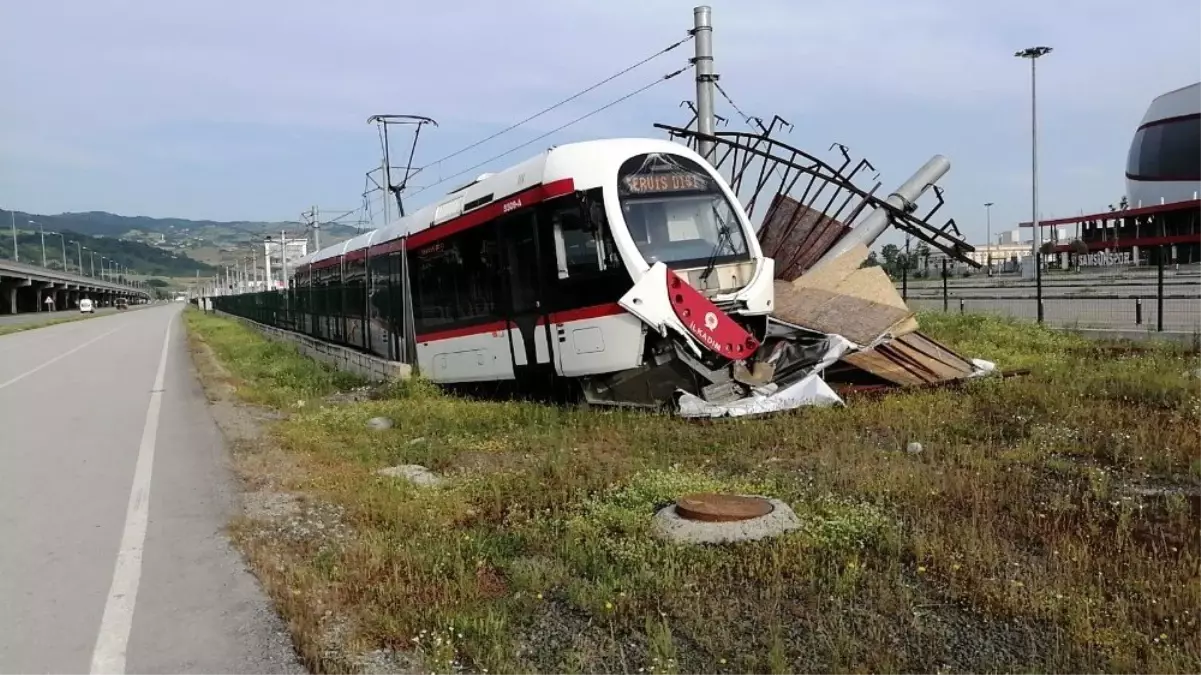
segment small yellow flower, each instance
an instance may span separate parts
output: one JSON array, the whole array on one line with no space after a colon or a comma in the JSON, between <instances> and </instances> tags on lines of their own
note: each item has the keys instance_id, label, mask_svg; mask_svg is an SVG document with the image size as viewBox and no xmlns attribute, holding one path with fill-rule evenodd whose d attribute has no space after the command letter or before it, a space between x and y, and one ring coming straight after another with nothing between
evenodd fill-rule
<instances>
[{"instance_id":1,"label":"small yellow flower","mask_svg":"<svg viewBox=\"0 0 1201 675\"><path fill-rule=\"evenodd\" d=\"M956 563L952 565L952 570L954 571L958 571L962 566Z\"/></svg>"},{"instance_id":2,"label":"small yellow flower","mask_svg":"<svg viewBox=\"0 0 1201 675\"><path fill-rule=\"evenodd\" d=\"M719 660L719 664L723 664L723 666L727 662L725 658L720 658Z\"/></svg>"},{"instance_id":3,"label":"small yellow flower","mask_svg":"<svg viewBox=\"0 0 1201 675\"><path fill-rule=\"evenodd\" d=\"M919 566L917 569L918 574L925 573L926 569L926 567L924 566Z\"/></svg>"},{"instance_id":4,"label":"small yellow flower","mask_svg":"<svg viewBox=\"0 0 1201 675\"><path fill-rule=\"evenodd\" d=\"M611 610L614 608L613 607L612 603L607 601L605 604L605 609L607 610Z\"/></svg>"},{"instance_id":5,"label":"small yellow flower","mask_svg":"<svg viewBox=\"0 0 1201 675\"><path fill-rule=\"evenodd\" d=\"M542 593L538 593L536 597L540 600L543 599L543 595Z\"/></svg>"}]
</instances>

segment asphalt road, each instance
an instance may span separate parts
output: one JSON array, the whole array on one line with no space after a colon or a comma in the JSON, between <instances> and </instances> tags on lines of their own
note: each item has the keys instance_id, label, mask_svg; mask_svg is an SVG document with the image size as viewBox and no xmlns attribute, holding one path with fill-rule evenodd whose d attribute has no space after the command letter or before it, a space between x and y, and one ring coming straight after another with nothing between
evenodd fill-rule
<instances>
[{"instance_id":1,"label":"asphalt road","mask_svg":"<svg viewBox=\"0 0 1201 675\"><path fill-rule=\"evenodd\" d=\"M262 673L301 672L284 626L223 532L236 500L223 442L192 369L179 314L183 304L170 304L0 336L0 672L131 672Z\"/></svg>"}]
</instances>

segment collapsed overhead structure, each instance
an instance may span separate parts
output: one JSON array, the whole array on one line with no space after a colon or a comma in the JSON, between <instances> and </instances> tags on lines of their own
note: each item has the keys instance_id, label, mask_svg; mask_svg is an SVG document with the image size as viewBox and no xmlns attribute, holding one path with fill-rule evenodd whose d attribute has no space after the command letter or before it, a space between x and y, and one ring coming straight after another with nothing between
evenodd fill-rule
<instances>
[{"instance_id":1,"label":"collapsed overhead structure","mask_svg":"<svg viewBox=\"0 0 1201 675\"><path fill-rule=\"evenodd\" d=\"M977 265L967 254L974 249L965 242L952 218L937 227L931 220L944 203L937 182L949 169L949 160L937 154L896 190L881 199L878 179L869 188L856 185L857 178L876 171L867 159L854 160L846 146L834 144L840 156L837 167L774 137L790 125L777 116L769 123L748 117L758 131L718 131L706 135L687 126L654 125L695 148L711 147L709 159L734 189L755 227L763 254L775 260L774 306L768 331L777 343L761 348L747 375L735 379L773 385L737 402L717 405L684 394L680 406L682 414L702 416L734 415L783 409L807 403L824 404L840 402L836 389L864 385L911 386L937 384L981 375L994 369L992 363L966 358L918 331L917 319L881 267L862 267L872 244L891 226L967 264ZM918 213L917 201L930 190L936 201L923 216Z\"/></svg>"}]
</instances>

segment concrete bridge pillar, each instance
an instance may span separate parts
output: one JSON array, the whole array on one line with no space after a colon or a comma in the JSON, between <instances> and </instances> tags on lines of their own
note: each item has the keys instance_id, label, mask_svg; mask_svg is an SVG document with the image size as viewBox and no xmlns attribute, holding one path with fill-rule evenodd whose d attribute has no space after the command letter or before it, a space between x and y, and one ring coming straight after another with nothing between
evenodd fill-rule
<instances>
[{"instance_id":1,"label":"concrete bridge pillar","mask_svg":"<svg viewBox=\"0 0 1201 675\"><path fill-rule=\"evenodd\" d=\"M53 285L49 282L34 282L34 289L35 311L40 312L48 311L45 305L45 299L53 293Z\"/></svg>"}]
</instances>

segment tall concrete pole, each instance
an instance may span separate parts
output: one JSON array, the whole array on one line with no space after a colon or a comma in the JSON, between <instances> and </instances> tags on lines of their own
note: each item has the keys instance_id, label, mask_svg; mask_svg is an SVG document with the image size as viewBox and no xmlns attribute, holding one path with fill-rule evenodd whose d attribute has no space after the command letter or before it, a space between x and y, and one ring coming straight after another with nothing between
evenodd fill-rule
<instances>
[{"instance_id":1,"label":"tall concrete pole","mask_svg":"<svg viewBox=\"0 0 1201 675\"><path fill-rule=\"evenodd\" d=\"M908 180L888 196L886 203L905 212L912 212L916 207L916 202L925 191L949 171L950 161L942 155L935 155ZM890 223L887 210L879 207L861 223L853 228L812 267L815 268L837 257L859 244L869 247L887 228Z\"/></svg>"},{"instance_id":2,"label":"tall concrete pole","mask_svg":"<svg viewBox=\"0 0 1201 675\"><path fill-rule=\"evenodd\" d=\"M281 237L280 241L281 245L281 279L284 289L287 290L288 286L288 272L286 256L286 230L281 230Z\"/></svg>"},{"instance_id":3,"label":"tall concrete pole","mask_svg":"<svg viewBox=\"0 0 1201 675\"><path fill-rule=\"evenodd\" d=\"M269 289L272 288L272 272L270 262L270 237L268 236L263 243L264 243L264 254L265 270L266 284Z\"/></svg>"},{"instance_id":4,"label":"tall concrete pole","mask_svg":"<svg viewBox=\"0 0 1201 675\"><path fill-rule=\"evenodd\" d=\"M717 77L713 71L711 7L707 6L696 6L694 10L694 27L693 31L695 51L694 61L696 76L696 97L697 101L698 133L713 136L715 129L714 90ZM713 141L701 138L698 143L699 154L712 164L714 145Z\"/></svg>"},{"instance_id":5,"label":"tall concrete pole","mask_svg":"<svg viewBox=\"0 0 1201 675\"><path fill-rule=\"evenodd\" d=\"M313 209L314 250L320 250L320 240L319 229L320 225L319 214L319 207L314 204Z\"/></svg>"},{"instance_id":6,"label":"tall concrete pole","mask_svg":"<svg viewBox=\"0 0 1201 675\"><path fill-rule=\"evenodd\" d=\"M14 244L14 260L19 263L19 249L17 231L15 227L15 211L10 211L10 216L13 240Z\"/></svg>"}]
</instances>

